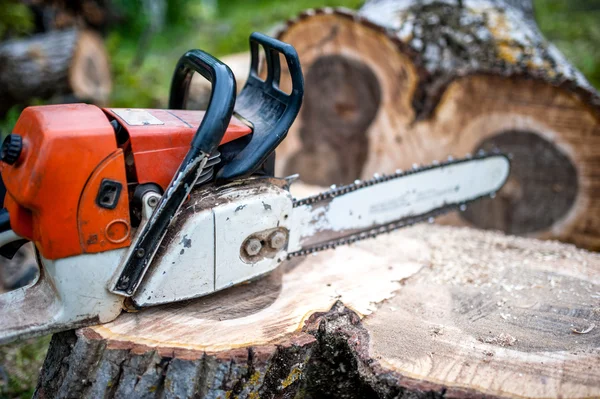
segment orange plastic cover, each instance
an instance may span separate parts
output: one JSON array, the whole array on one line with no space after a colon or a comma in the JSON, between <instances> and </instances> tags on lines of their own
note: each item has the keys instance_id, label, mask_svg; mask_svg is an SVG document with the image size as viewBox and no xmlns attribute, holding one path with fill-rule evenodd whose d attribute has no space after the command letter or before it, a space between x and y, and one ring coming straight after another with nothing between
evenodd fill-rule
<instances>
[{"instance_id":1,"label":"orange plastic cover","mask_svg":"<svg viewBox=\"0 0 600 399\"><path fill-rule=\"evenodd\" d=\"M98 252L129 245L128 238L115 244L105 239L105 231L110 220L124 220L129 226L129 216L127 186L122 150L117 148L114 130L100 108L83 104L28 107L24 110L12 132L21 135L23 142L23 149L17 163L13 165L2 164L2 177L7 189L5 206L8 210L12 229L18 234L35 242L44 258L56 259L87 252ZM112 210L102 209L95 204L95 194L82 197L89 179L97 168L115 161L110 174L104 176L120 183L123 187L117 207ZM80 235L79 225L85 226L87 237ZM93 235L98 238L95 242L89 238ZM78 220L79 214L84 214L85 218Z\"/></svg>"},{"instance_id":2,"label":"orange plastic cover","mask_svg":"<svg viewBox=\"0 0 600 399\"><path fill-rule=\"evenodd\" d=\"M200 124L205 113L204 111L181 110L133 109L119 109L113 108L104 110L116 119L129 133L138 183L157 183L165 190L189 149L190 143ZM251 133L252 129L233 116L221 144L229 142Z\"/></svg>"},{"instance_id":3,"label":"orange plastic cover","mask_svg":"<svg viewBox=\"0 0 600 399\"><path fill-rule=\"evenodd\" d=\"M154 182L166 188L188 150L192 138L204 115L203 111L183 111L112 109L103 110L95 106L83 104L28 107L23 111L13 131L23 138L23 149L17 162L12 166L0 161L0 169L7 191L4 205L9 211L11 226L18 235L34 241L44 258L55 259L86 253L94 253L129 246L132 233L130 223L129 184ZM105 180L122 185L115 207L109 209L98 204L100 188ZM251 133L251 129L236 119L232 119L222 143L228 142ZM116 118L129 134L128 143L118 143L113 126L106 114ZM127 181L126 165L136 170L132 181Z\"/></svg>"}]
</instances>

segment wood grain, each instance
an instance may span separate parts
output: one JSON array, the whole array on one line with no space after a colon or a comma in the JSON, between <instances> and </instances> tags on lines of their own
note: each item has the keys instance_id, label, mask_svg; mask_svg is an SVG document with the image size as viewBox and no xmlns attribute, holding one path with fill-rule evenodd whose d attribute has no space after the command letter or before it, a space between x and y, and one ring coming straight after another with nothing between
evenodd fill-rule
<instances>
[{"instance_id":1,"label":"wood grain","mask_svg":"<svg viewBox=\"0 0 600 399\"><path fill-rule=\"evenodd\" d=\"M468 230L452 230L452 238L448 238L448 231L419 228L412 235L421 237L432 248L430 265L405 283L397 295L363 322L371 337L371 355L383 365L413 379L430 381L457 390L475 388L483 394L548 398L555 397L597 397L600 393L600 319L600 272L597 256L579 252L572 247L475 232ZM578 334L573 331L585 331L591 328L588 334Z\"/></svg>"},{"instance_id":2,"label":"wood grain","mask_svg":"<svg viewBox=\"0 0 600 399\"><path fill-rule=\"evenodd\" d=\"M422 265L425 248L420 243L412 241L407 247L408 251L400 261L386 250L385 242L372 242L310 257L310 262L304 262L301 267L290 266L290 271L284 274L282 269L267 278L189 303L147 309L139 313L124 314L114 322L91 328L105 339L121 342L132 342L150 347L195 349L210 352L277 342L291 333L301 330L305 320L315 312L326 312L339 300L362 316L369 314L375 309L374 305L390 297L400 286L399 281L417 272ZM367 253L369 259L368 266L362 262Z\"/></svg>"}]
</instances>

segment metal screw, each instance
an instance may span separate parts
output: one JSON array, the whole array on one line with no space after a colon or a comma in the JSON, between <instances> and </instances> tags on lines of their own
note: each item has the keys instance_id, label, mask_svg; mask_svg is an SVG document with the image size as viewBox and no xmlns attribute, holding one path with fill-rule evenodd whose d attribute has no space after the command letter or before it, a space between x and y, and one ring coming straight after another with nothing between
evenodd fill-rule
<instances>
[{"instance_id":1,"label":"metal screw","mask_svg":"<svg viewBox=\"0 0 600 399\"><path fill-rule=\"evenodd\" d=\"M262 247L261 241L255 238L252 238L248 240L247 241L244 249L248 256L256 256L261 251Z\"/></svg>"},{"instance_id":2,"label":"metal screw","mask_svg":"<svg viewBox=\"0 0 600 399\"><path fill-rule=\"evenodd\" d=\"M159 197L154 196L150 196L152 197L148 198L148 205L153 208L157 206Z\"/></svg>"},{"instance_id":3,"label":"metal screw","mask_svg":"<svg viewBox=\"0 0 600 399\"><path fill-rule=\"evenodd\" d=\"M143 258L145 254L145 250L142 248L138 248L136 251L136 256L139 258Z\"/></svg>"},{"instance_id":4,"label":"metal screw","mask_svg":"<svg viewBox=\"0 0 600 399\"><path fill-rule=\"evenodd\" d=\"M285 244L287 240L287 234L281 231L277 231L273 233L272 233L269 239L269 244L272 249L278 250L282 248Z\"/></svg>"}]
</instances>

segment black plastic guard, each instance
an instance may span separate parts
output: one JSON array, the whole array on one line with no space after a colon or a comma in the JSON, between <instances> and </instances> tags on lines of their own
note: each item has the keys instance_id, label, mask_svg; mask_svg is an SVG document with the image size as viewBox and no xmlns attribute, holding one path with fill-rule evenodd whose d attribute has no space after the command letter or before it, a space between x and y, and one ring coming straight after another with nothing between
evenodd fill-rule
<instances>
[{"instance_id":1,"label":"black plastic guard","mask_svg":"<svg viewBox=\"0 0 600 399\"><path fill-rule=\"evenodd\" d=\"M304 82L298 54L292 46L260 33L255 32L250 36L251 66L249 75L245 86L237 98L234 109L236 114L253 125L253 133L250 142L229 162L224 165L217 174L217 182L223 182L250 176L259 168L285 137L291 125L299 112L304 91ZM292 83L292 90L290 94L283 92L279 87L281 74L280 53L285 57ZM259 46L263 47L265 51L267 74L265 82L258 76L259 52Z\"/></svg>"}]
</instances>

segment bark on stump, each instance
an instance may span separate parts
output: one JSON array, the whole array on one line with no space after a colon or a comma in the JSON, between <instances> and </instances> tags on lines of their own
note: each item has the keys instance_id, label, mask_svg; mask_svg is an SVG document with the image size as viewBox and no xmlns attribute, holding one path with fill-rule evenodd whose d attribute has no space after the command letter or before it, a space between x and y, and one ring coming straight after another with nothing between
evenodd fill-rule
<instances>
[{"instance_id":1,"label":"bark on stump","mask_svg":"<svg viewBox=\"0 0 600 399\"><path fill-rule=\"evenodd\" d=\"M141 398L199 397L214 398L318 398L403 398L482 397L587 398L600 396L600 255L579 250L570 245L447 226L421 225L354 245L318 254L293 265L289 263L267 277L206 298L122 315L112 323L54 335L36 390L36 398L65 397L92 398L112 397Z\"/></svg>"},{"instance_id":2,"label":"bark on stump","mask_svg":"<svg viewBox=\"0 0 600 399\"><path fill-rule=\"evenodd\" d=\"M393 1L389 0L372 0L357 12L340 9L311 10L288 22L277 36L297 48L305 75L306 91L301 114L277 152L279 174L299 173L304 182L323 185L348 183L357 178L409 168L415 163L425 163L496 147L513 155L513 168L509 184L500 192L496 201L482 201L463 214L450 217L447 222L502 230L508 233L563 240L591 249L600 249L600 182L598 178L600 155L600 97L584 78L537 30L530 1L480 0Z\"/></svg>"},{"instance_id":3,"label":"bark on stump","mask_svg":"<svg viewBox=\"0 0 600 399\"><path fill-rule=\"evenodd\" d=\"M34 98L47 99L56 96L73 96L72 100L90 102L102 105L108 101L112 83L108 59L102 38L95 32L73 29L62 31L53 31L36 35L29 38L9 40L0 44L0 111L4 112L15 104L26 104Z\"/></svg>"}]
</instances>

